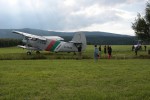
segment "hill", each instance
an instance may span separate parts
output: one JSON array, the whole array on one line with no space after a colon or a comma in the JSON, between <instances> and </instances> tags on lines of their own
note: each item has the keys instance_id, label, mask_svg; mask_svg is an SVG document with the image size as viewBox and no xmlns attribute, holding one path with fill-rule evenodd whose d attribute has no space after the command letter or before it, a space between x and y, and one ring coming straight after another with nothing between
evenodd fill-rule
<instances>
[{"instance_id":1,"label":"hill","mask_svg":"<svg viewBox=\"0 0 150 100\"><path fill-rule=\"evenodd\" d=\"M87 42L90 44L135 44L135 39L136 41L135 37L126 35L121 35L113 33L104 32L92 31L91 32L87 31L80 31L78 32L82 32L86 35L87 39ZM12 33L13 30L25 32L32 34L43 36L59 36L63 37L66 41L70 41L72 38L72 36L77 32L60 32L50 31L35 29L23 28L25 29L0 29L0 38L10 38L21 39L22 37L20 35Z\"/></svg>"}]
</instances>

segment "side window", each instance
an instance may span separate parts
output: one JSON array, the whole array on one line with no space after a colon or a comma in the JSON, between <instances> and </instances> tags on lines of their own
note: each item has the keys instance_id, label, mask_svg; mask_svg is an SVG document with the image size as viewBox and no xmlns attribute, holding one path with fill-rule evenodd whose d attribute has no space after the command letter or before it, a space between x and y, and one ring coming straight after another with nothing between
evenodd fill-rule
<instances>
[{"instance_id":1,"label":"side window","mask_svg":"<svg viewBox=\"0 0 150 100\"><path fill-rule=\"evenodd\" d=\"M46 41L44 40L42 40L42 44L46 44Z\"/></svg>"},{"instance_id":2,"label":"side window","mask_svg":"<svg viewBox=\"0 0 150 100\"><path fill-rule=\"evenodd\" d=\"M46 44L47 41L43 40L39 40L38 43L42 44Z\"/></svg>"}]
</instances>

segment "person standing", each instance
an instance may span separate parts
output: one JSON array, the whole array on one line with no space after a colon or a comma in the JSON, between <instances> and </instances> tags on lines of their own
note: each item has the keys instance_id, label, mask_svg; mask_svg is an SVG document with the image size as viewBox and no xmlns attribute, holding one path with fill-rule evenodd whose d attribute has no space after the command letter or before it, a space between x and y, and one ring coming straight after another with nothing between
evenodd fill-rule
<instances>
[{"instance_id":1,"label":"person standing","mask_svg":"<svg viewBox=\"0 0 150 100\"><path fill-rule=\"evenodd\" d=\"M106 57L106 51L107 53L106 46L105 44L104 49L104 53Z\"/></svg>"},{"instance_id":2,"label":"person standing","mask_svg":"<svg viewBox=\"0 0 150 100\"><path fill-rule=\"evenodd\" d=\"M99 59L101 56L101 45L99 45Z\"/></svg>"},{"instance_id":3,"label":"person standing","mask_svg":"<svg viewBox=\"0 0 150 100\"><path fill-rule=\"evenodd\" d=\"M145 45L144 44L145 52L147 47L146 45Z\"/></svg>"},{"instance_id":4,"label":"person standing","mask_svg":"<svg viewBox=\"0 0 150 100\"><path fill-rule=\"evenodd\" d=\"M135 54L137 57L138 48L139 47L135 47Z\"/></svg>"},{"instance_id":5,"label":"person standing","mask_svg":"<svg viewBox=\"0 0 150 100\"><path fill-rule=\"evenodd\" d=\"M78 49L79 57L78 59L82 59L82 45L80 45L82 44L78 45Z\"/></svg>"},{"instance_id":6,"label":"person standing","mask_svg":"<svg viewBox=\"0 0 150 100\"><path fill-rule=\"evenodd\" d=\"M108 48L108 59L110 59L112 54L112 49L110 45Z\"/></svg>"},{"instance_id":7,"label":"person standing","mask_svg":"<svg viewBox=\"0 0 150 100\"><path fill-rule=\"evenodd\" d=\"M99 56L98 51L97 45L95 45L94 53L94 57L95 61L97 61Z\"/></svg>"}]
</instances>

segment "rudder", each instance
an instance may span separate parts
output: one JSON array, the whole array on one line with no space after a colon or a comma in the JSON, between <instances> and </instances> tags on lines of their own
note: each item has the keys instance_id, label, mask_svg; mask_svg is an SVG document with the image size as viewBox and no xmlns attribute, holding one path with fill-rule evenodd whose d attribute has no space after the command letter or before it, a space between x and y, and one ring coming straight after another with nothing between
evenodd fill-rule
<instances>
[{"instance_id":1,"label":"rudder","mask_svg":"<svg viewBox=\"0 0 150 100\"><path fill-rule=\"evenodd\" d=\"M77 33L76 32L71 42L72 42L76 44L81 44L82 46L82 51L86 49L87 42L86 41L86 37L84 33L80 32Z\"/></svg>"}]
</instances>

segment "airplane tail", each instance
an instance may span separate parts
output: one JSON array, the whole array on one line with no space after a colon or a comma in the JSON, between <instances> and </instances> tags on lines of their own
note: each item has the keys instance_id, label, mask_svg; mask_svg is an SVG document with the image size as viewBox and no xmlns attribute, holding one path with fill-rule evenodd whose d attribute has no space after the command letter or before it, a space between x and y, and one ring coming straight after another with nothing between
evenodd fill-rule
<instances>
[{"instance_id":1,"label":"airplane tail","mask_svg":"<svg viewBox=\"0 0 150 100\"><path fill-rule=\"evenodd\" d=\"M70 42L73 42L76 46L81 45L82 49L83 52L86 48L87 44L85 34L81 32L78 32L77 34L76 32L73 38Z\"/></svg>"}]
</instances>

